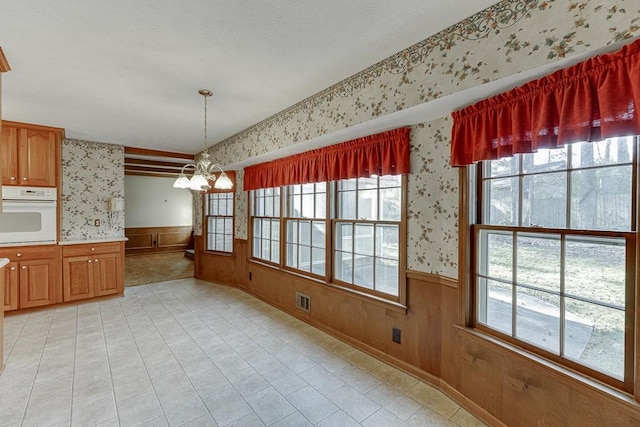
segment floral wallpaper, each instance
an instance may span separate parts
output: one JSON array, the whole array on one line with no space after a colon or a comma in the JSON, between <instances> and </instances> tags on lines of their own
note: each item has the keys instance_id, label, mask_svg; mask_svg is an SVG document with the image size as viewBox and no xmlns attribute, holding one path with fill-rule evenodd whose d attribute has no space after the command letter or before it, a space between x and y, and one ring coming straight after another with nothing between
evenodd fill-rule
<instances>
[{"instance_id":1,"label":"floral wallpaper","mask_svg":"<svg viewBox=\"0 0 640 427\"><path fill-rule=\"evenodd\" d=\"M556 0L505 0L364 70L213 146L208 151L224 165L245 160L390 113L404 109L555 61L564 57L586 52L640 36L640 6L637 0L592 0L588 1ZM448 166L448 148L451 123L449 119L439 119L413 128L412 173L409 180L409 227L410 233L408 265L411 269L457 278L457 172ZM236 237L246 236L246 211L239 210L236 219Z\"/></svg>"},{"instance_id":2,"label":"floral wallpaper","mask_svg":"<svg viewBox=\"0 0 640 427\"><path fill-rule=\"evenodd\" d=\"M109 198L114 197L124 197L124 146L71 139L62 140L62 191L61 202L62 206L61 231L61 241L82 238L96 238L118 236L124 236L124 213L120 214L120 220L112 228L109 221L107 208ZM96 220L100 220L100 226L95 225Z\"/></svg>"},{"instance_id":3,"label":"floral wallpaper","mask_svg":"<svg viewBox=\"0 0 640 427\"><path fill-rule=\"evenodd\" d=\"M450 277L457 277L458 207L458 170L449 166L450 155L449 146L449 137L452 121L447 117L412 127L411 140L411 159L412 171L408 179L408 254L407 265L408 269L443 275Z\"/></svg>"}]
</instances>

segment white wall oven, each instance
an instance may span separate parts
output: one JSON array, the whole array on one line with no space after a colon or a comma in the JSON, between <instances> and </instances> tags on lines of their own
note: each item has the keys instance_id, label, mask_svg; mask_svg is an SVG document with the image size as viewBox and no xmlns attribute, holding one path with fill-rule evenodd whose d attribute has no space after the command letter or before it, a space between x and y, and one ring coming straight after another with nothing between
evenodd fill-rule
<instances>
[{"instance_id":1,"label":"white wall oven","mask_svg":"<svg viewBox=\"0 0 640 427\"><path fill-rule=\"evenodd\" d=\"M7 244L38 244L55 243L57 239L57 192L55 188L2 186L2 212L0 216L0 245Z\"/></svg>"}]
</instances>

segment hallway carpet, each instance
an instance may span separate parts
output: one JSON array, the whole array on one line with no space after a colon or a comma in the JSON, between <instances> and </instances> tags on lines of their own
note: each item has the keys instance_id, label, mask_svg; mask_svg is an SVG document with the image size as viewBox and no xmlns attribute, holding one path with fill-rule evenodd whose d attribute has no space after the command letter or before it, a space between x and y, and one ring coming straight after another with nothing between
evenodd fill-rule
<instances>
[{"instance_id":1,"label":"hallway carpet","mask_svg":"<svg viewBox=\"0 0 640 427\"><path fill-rule=\"evenodd\" d=\"M125 286L132 286L169 281L179 279L192 278L194 273L192 260L184 256L184 252L172 252L152 254L136 255L125 256Z\"/></svg>"}]
</instances>

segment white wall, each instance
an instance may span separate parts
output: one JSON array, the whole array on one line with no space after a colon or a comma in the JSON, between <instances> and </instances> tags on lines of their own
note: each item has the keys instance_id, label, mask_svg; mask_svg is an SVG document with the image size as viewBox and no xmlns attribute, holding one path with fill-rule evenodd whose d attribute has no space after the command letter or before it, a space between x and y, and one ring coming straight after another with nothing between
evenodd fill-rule
<instances>
[{"instance_id":1,"label":"white wall","mask_svg":"<svg viewBox=\"0 0 640 427\"><path fill-rule=\"evenodd\" d=\"M183 189L176 189L172 187L175 178L137 176L125 175L125 227L184 226L191 226L193 222L192 210L193 202L191 191Z\"/></svg>"}]
</instances>

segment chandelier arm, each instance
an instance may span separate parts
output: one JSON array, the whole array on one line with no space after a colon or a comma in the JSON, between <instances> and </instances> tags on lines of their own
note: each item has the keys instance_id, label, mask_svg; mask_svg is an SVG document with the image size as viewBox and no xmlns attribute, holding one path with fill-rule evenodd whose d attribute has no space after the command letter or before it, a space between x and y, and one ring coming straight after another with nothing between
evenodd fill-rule
<instances>
[{"instance_id":1,"label":"chandelier arm","mask_svg":"<svg viewBox=\"0 0 640 427\"><path fill-rule=\"evenodd\" d=\"M193 168L194 170L196 169L196 165L194 164L187 164L183 166L180 173L183 174L184 174L186 168L189 167Z\"/></svg>"}]
</instances>

